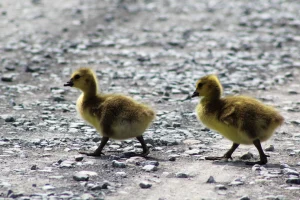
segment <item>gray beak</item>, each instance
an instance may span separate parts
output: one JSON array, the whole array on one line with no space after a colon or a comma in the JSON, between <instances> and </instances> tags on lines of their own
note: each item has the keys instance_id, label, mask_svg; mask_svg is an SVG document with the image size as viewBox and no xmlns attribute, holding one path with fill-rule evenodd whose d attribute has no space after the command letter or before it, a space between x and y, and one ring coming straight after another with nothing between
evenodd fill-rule
<instances>
[{"instance_id":1,"label":"gray beak","mask_svg":"<svg viewBox=\"0 0 300 200\"><path fill-rule=\"evenodd\" d=\"M74 84L71 80L69 81L68 82L64 84L64 86L68 86L72 87Z\"/></svg>"},{"instance_id":2,"label":"gray beak","mask_svg":"<svg viewBox=\"0 0 300 200\"><path fill-rule=\"evenodd\" d=\"M192 95L191 98L199 96L199 94L196 90Z\"/></svg>"}]
</instances>

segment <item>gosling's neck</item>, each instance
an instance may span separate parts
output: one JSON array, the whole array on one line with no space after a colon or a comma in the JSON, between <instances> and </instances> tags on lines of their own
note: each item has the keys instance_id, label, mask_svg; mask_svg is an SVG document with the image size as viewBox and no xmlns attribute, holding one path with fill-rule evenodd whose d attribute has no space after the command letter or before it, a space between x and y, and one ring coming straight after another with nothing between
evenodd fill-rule
<instances>
[{"instance_id":1,"label":"gosling's neck","mask_svg":"<svg viewBox=\"0 0 300 200\"><path fill-rule=\"evenodd\" d=\"M201 101L201 103L206 103L215 102L220 100L222 94L222 90L219 88L215 88L215 90L210 93L202 98Z\"/></svg>"},{"instance_id":2,"label":"gosling's neck","mask_svg":"<svg viewBox=\"0 0 300 200\"><path fill-rule=\"evenodd\" d=\"M98 91L97 81L94 81L90 83L89 86L87 86L83 91L82 89L83 96L83 100L87 100L97 95Z\"/></svg>"}]
</instances>

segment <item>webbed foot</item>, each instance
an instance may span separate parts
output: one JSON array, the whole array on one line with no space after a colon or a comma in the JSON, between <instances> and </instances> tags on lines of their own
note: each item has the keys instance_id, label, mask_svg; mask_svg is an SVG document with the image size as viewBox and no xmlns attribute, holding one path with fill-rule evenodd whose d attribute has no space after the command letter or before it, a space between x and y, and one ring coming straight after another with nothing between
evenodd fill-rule
<instances>
[{"instance_id":1,"label":"webbed foot","mask_svg":"<svg viewBox=\"0 0 300 200\"><path fill-rule=\"evenodd\" d=\"M232 156L233 152L237 149L235 148L238 148L239 144L235 143L233 143L232 146L223 156L215 157L211 156L213 157L205 157L206 160L226 160L231 159L232 161Z\"/></svg>"},{"instance_id":2,"label":"webbed foot","mask_svg":"<svg viewBox=\"0 0 300 200\"><path fill-rule=\"evenodd\" d=\"M226 154L223 156L218 156L220 157L216 156L213 156L205 157L205 160L226 160L231 159L232 161L232 157L230 156L226 156Z\"/></svg>"},{"instance_id":3,"label":"webbed foot","mask_svg":"<svg viewBox=\"0 0 300 200\"><path fill-rule=\"evenodd\" d=\"M141 154L138 155L142 157L147 157L147 156L150 152L148 147L146 151L145 149Z\"/></svg>"},{"instance_id":4,"label":"webbed foot","mask_svg":"<svg viewBox=\"0 0 300 200\"><path fill-rule=\"evenodd\" d=\"M271 157L269 155L265 155L261 157L260 160L260 161L253 162L249 161L244 163L247 165L255 165L256 164L263 165L267 164L268 160L267 161L267 157Z\"/></svg>"},{"instance_id":5,"label":"webbed foot","mask_svg":"<svg viewBox=\"0 0 300 200\"><path fill-rule=\"evenodd\" d=\"M100 152L95 152L91 153L87 152L78 152L81 154L87 155L88 156L101 157L101 155L106 155L104 153Z\"/></svg>"},{"instance_id":6,"label":"webbed foot","mask_svg":"<svg viewBox=\"0 0 300 200\"><path fill-rule=\"evenodd\" d=\"M257 139L253 141L253 143L257 149L259 153L260 157L260 161L254 162L247 162L244 164L249 165L254 165L256 164L263 165L267 164L268 160L267 161L267 157L271 157L269 155L265 155L265 154L261 146L260 140L258 139Z\"/></svg>"}]
</instances>

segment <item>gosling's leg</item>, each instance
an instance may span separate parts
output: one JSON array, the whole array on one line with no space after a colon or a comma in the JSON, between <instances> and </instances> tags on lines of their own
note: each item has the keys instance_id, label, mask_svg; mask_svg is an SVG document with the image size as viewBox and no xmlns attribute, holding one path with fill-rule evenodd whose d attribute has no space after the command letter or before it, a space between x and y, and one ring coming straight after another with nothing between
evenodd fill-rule
<instances>
[{"instance_id":1,"label":"gosling's leg","mask_svg":"<svg viewBox=\"0 0 300 200\"><path fill-rule=\"evenodd\" d=\"M223 156L219 157L205 157L206 160L217 160L228 159L232 159L232 157L231 157L234 151L238 148L239 144L235 143L234 142L232 146Z\"/></svg>"},{"instance_id":2,"label":"gosling's leg","mask_svg":"<svg viewBox=\"0 0 300 200\"><path fill-rule=\"evenodd\" d=\"M80 154L84 154L88 156L91 156L100 157L102 153L104 156L104 152L103 154L102 151L107 142L108 142L109 138L110 137L105 137L103 136L101 140L101 142L99 146L93 153L83 152L79 152Z\"/></svg>"},{"instance_id":3,"label":"gosling's leg","mask_svg":"<svg viewBox=\"0 0 300 200\"><path fill-rule=\"evenodd\" d=\"M253 141L253 143L257 149L259 153L260 157L260 161L254 162L246 162L247 165L253 165L257 164L262 165L267 164L268 160L267 161L267 157L269 157L267 154L266 156L261 146L261 143L259 139L257 139Z\"/></svg>"},{"instance_id":4,"label":"gosling's leg","mask_svg":"<svg viewBox=\"0 0 300 200\"><path fill-rule=\"evenodd\" d=\"M146 144L143 138L143 136L139 136L135 138L141 143L143 149L143 153L139 155L145 157L150 153L149 149Z\"/></svg>"}]
</instances>

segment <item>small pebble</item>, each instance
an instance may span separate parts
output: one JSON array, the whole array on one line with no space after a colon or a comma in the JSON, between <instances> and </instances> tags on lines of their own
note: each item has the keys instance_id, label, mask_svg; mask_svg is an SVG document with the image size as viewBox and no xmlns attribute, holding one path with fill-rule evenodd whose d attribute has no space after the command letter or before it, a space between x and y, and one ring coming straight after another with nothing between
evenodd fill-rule
<instances>
[{"instance_id":1,"label":"small pebble","mask_svg":"<svg viewBox=\"0 0 300 200\"><path fill-rule=\"evenodd\" d=\"M143 189L147 189L153 186L152 185L152 184L148 182L144 181L140 183L139 182L139 186Z\"/></svg>"},{"instance_id":2,"label":"small pebble","mask_svg":"<svg viewBox=\"0 0 300 200\"><path fill-rule=\"evenodd\" d=\"M124 162L120 162L115 160L112 161L112 166L116 168L126 168L126 164Z\"/></svg>"},{"instance_id":3,"label":"small pebble","mask_svg":"<svg viewBox=\"0 0 300 200\"><path fill-rule=\"evenodd\" d=\"M296 171L292 169L288 168L284 168L283 170L282 168L282 172L287 175L294 175L299 176L299 172Z\"/></svg>"},{"instance_id":4,"label":"small pebble","mask_svg":"<svg viewBox=\"0 0 300 200\"><path fill-rule=\"evenodd\" d=\"M207 181L206 183L216 183L216 182L213 176L210 176Z\"/></svg>"},{"instance_id":5,"label":"small pebble","mask_svg":"<svg viewBox=\"0 0 300 200\"><path fill-rule=\"evenodd\" d=\"M237 179L238 180L235 180L228 184L231 186L235 186L242 185L244 184L244 182Z\"/></svg>"},{"instance_id":6,"label":"small pebble","mask_svg":"<svg viewBox=\"0 0 300 200\"><path fill-rule=\"evenodd\" d=\"M193 150L189 150L185 151L186 154L193 155L197 155L201 152L200 151L199 149L191 149Z\"/></svg>"},{"instance_id":7,"label":"small pebble","mask_svg":"<svg viewBox=\"0 0 300 200\"><path fill-rule=\"evenodd\" d=\"M142 157L134 156L136 157L132 157L126 160L126 163L129 164L140 165L140 163L145 161L146 159Z\"/></svg>"},{"instance_id":8,"label":"small pebble","mask_svg":"<svg viewBox=\"0 0 300 200\"><path fill-rule=\"evenodd\" d=\"M280 169L289 168L291 167L287 164L281 164L280 167Z\"/></svg>"},{"instance_id":9,"label":"small pebble","mask_svg":"<svg viewBox=\"0 0 300 200\"><path fill-rule=\"evenodd\" d=\"M242 197L238 200L250 200L250 199L247 195Z\"/></svg>"},{"instance_id":10,"label":"small pebble","mask_svg":"<svg viewBox=\"0 0 300 200\"><path fill-rule=\"evenodd\" d=\"M176 161L176 157L169 156L169 159L167 160L172 161Z\"/></svg>"},{"instance_id":11,"label":"small pebble","mask_svg":"<svg viewBox=\"0 0 300 200\"><path fill-rule=\"evenodd\" d=\"M248 153L241 156L241 160L249 160L253 158L253 154L249 152Z\"/></svg>"},{"instance_id":12,"label":"small pebble","mask_svg":"<svg viewBox=\"0 0 300 200\"><path fill-rule=\"evenodd\" d=\"M8 117L5 117L5 122L15 122L16 121L14 117L10 116L6 116Z\"/></svg>"},{"instance_id":13,"label":"small pebble","mask_svg":"<svg viewBox=\"0 0 300 200\"><path fill-rule=\"evenodd\" d=\"M157 171L157 167L154 165L145 165L142 169L147 172Z\"/></svg>"},{"instance_id":14,"label":"small pebble","mask_svg":"<svg viewBox=\"0 0 300 200\"><path fill-rule=\"evenodd\" d=\"M12 82L13 80L13 75L8 74L4 74L1 78L2 81L5 82Z\"/></svg>"},{"instance_id":15,"label":"small pebble","mask_svg":"<svg viewBox=\"0 0 300 200\"><path fill-rule=\"evenodd\" d=\"M82 161L84 157L82 155L79 155L75 156L75 161Z\"/></svg>"},{"instance_id":16,"label":"small pebble","mask_svg":"<svg viewBox=\"0 0 300 200\"><path fill-rule=\"evenodd\" d=\"M96 198L92 195L88 193L85 193L81 195L80 198L80 199L85 200L91 200Z\"/></svg>"},{"instance_id":17,"label":"small pebble","mask_svg":"<svg viewBox=\"0 0 300 200\"><path fill-rule=\"evenodd\" d=\"M89 176L86 174L78 172L79 173L77 173L73 175L73 179L76 181L88 181L89 180Z\"/></svg>"},{"instance_id":18,"label":"small pebble","mask_svg":"<svg viewBox=\"0 0 300 200\"><path fill-rule=\"evenodd\" d=\"M221 184L218 185L217 186L216 184L215 189L222 190L227 190L226 186Z\"/></svg>"},{"instance_id":19,"label":"small pebble","mask_svg":"<svg viewBox=\"0 0 300 200\"><path fill-rule=\"evenodd\" d=\"M300 178L290 178L286 180L286 183L291 184L296 184L300 185Z\"/></svg>"},{"instance_id":20,"label":"small pebble","mask_svg":"<svg viewBox=\"0 0 300 200\"><path fill-rule=\"evenodd\" d=\"M124 172L116 172L116 174L115 172L116 176L124 178L128 177L126 176L128 175Z\"/></svg>"},{"instance_id":21,"label":"small pebble","mask_svg":"<svg viewBox=\"0 0 300 200\"><path fill-rule=\"evenodd\" d=\"M46 185L41 188L44 190L54 190L56 188L54 186L50 185Z\"/></svg>"},{"instance_id":22,"label":"small pebble","mask_svg":"<svg viewBox=\"0 0 300 200\"><path fill-rule=\"evenodd\" d=\"M32 165L31 170L37 170L37 165Z\"/></svg>"},{"instance_id":23,"label":"small pebble","mask_svg":"<svg viewBox=\"0 0 300 200\"><path fill-rule=\"evenodd\" d=\"M159 162L158 161L154 161L149 160L145 161L140 164L144 165L142 166L149 165L159 166Z\"/></svg>"},{"instance_id":24,"label":"small pebble","mask_svg":"<svg viewBox=\"0 0 300 200\"><path fill-rule=\"evenodd\" d=\"M176 178L187 178L190 176L188 174L181 172L179 172L175 174Z\"/></svg>"},{"instance_id":25,"label":"small pebble","mask_svg":"<svg viewBox=\"0 0 300 200\"><path fill-rule=\"evenodd\" d=\"M265 148L266 152L267 151L273 152L275 149L273 145L268 146L270 147Z\"/></svg>"}]
</instances>

